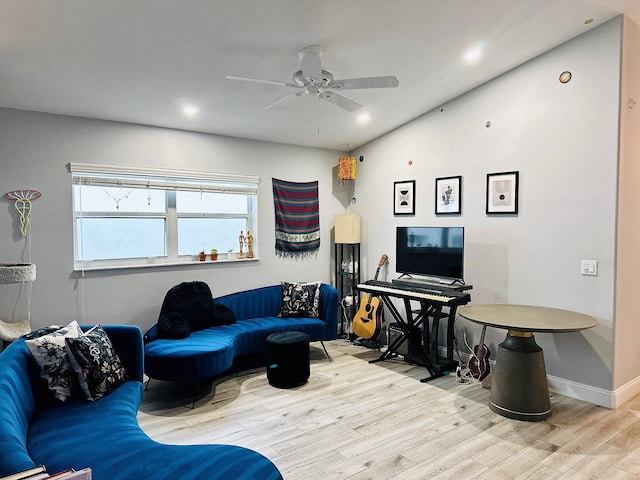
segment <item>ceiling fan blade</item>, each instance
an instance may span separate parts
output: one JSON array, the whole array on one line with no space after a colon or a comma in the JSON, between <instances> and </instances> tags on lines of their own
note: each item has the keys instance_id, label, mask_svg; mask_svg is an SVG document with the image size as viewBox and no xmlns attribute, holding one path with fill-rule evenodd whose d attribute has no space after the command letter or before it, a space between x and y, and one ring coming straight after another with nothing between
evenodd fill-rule
<instances>
[{"instance_id":1,"label":"ceiling fan blade","mask_svg":"<svg viewBox=\"0 0 640 480\"><path fill-rule=\"evenodd\" d=\"M298 53L299 60L304 79L313 84L320 82L322 78L321 58L322 52L322 47L313 45L313 46L306 47Z\"/></svg>"},{"instance_id":2,"label":"ceiling fan blade","mask_svg":"<svg viewBox=\"0 0 640 480\"><path fill-rule=\"evenodd\" d=\"M329 84L329 88L342 90L353 89L380 88L388 88L397 87L399 83L398 79L394 76L381 76L377 77L371 77L355 78L334 80Z\"/></svg>"},{"instance_id":3,"label":"ceiling fan blade","mask_svg":"<svg viewBox=\"0 0 640 480\"><path fill-rule=\"evenodd\" d=\"M357 110L363 106L358 103L334 92L328 91L322 91L318 93L319 97L339 107L351 112Z\"/></svg>"},{"instance_id":4,"label":"ceiling fan blade","mask_svg":"<svg viewBox=\"0 0 640 480\"><path fill-rule=\"evenodd\" d=\"M269 109L276 107L286 105L296 100L302 96L303 92L298 92L300 93L293 93L282 98L271 104L264 108L266 109L264 110Z\"/></svg>"},{"instance_id":5,"label":"ceiling fan blade","mask_svg":"<svg viewBox=\"0 0 640 480\"><path fill-rule=\"evenodd\" d=\"M227 75L225 78L231 80L236 80L248 82L257 83L267 84L281 86L299 88L303 88L299 86L291 83L285 83L287 82L269 80L238 76Z\"/></svg>"}]
</instances>

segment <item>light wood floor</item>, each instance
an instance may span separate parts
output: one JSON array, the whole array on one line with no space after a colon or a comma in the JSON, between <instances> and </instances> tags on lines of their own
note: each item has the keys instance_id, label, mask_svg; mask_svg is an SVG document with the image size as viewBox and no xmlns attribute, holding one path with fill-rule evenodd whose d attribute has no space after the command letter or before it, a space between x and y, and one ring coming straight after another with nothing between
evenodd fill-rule
<instances>
[{"instance_id":1,"label":"light wood floor","mask_svg":"<svg viewBox=\"0 0 640 480\"><path fill-rule=\"evenodd\" d=\"M488 407L488 391L479 384L459 385L453 375L425 383L418 382L426 375L426 369L409 365L400 360L369 364L368 360L379 356L376 351L338 340L326 343L334 361L329 363L318 344L312 344L311 376L307 385L294 389L277 389L268 384L264 368L215 381L191 410L192 393L187 386L168 382L152 381L145 395L138 417L142 428L157 441L176 444L223 443L244 446L260 452L276 463L286 480L441 479L603 479L623 480L640 478L640 396L614 411L558 395L551 397L553 413L548 421L533 423L510 420L493 413Z\"/></svg>"}]
</instances>

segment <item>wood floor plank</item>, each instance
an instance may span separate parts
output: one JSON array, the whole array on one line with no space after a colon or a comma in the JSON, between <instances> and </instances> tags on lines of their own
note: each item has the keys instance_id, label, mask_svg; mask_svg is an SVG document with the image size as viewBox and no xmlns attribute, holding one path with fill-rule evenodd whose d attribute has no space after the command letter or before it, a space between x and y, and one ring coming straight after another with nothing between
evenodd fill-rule
<instances>
[{"instance_id":1,"label":"wood floor plank","mask_svg":"<svg viewBox=\"0 0 640 480\"><path fill-rule=\"evenodd\" d=\"M387 458L369 468L362 469L356 473L351 474L346 470L343 475L340 473L334 476L331 475L332 472L324 471L321 475L313 477L316 480L324 480L326 474L330 474L328 478L335 480L342 480L347 478L350 480L373 480L381 478L393 478L394 474L405 471L413 465L413 462L400 455L394 455L393 457Z\"/></svg>"},{"instance_id":2,"label":"wood floor plank","mask_svg":"<svg viewBox=\"0 0 640 480\"><path fill-rule=\"evenodd\" d=\"M285 468L280 468L283 475L287 480L308 480L310 479L319 472L324 472L328 465L338 465L346 460L337 451L332 451L327 454L319 455L312 458L305 459L305 461Z\"/></svg>"},{"instance_id":3,"label":"wood floor plank","mask_svg":"<svg viewBox=\"0 0 640 480\"><path fill-rule=\"evenodd\" d=\"M623 459L617 467L622 470L632 474L637 475L640 479L640 447L631 452L625 459Z\"/></svg>"},{"instance_id":4,"label":"wood floor plank","mask_svg":"<svg viewBox=\"0 0 640 480\"><path fill-rule=\"evenodd\" d=\"M628 452L618 447L609 444L605 444L596 450L577 464L569 471L558 478L564 480L578 480L587 478L592 479L609 478L609 472L623 459L628 455Z\"/></svg>"},{"instance_id":5,"label":"wood floor plank","mask_svg":"<svg viewBox=\"0 0 640 480\"><path fill-rule=\"evenodd\" d=\"M557 451L557 446L542 440L538 440L532 442L512 455L506 458L492 467L492 471L500 471L514 476L511 478L519 478L519 475L524 474L530 470L534 472L538 469L548 467L553 474L559 476L562 472L553 465L546 465L542 462ZM541 479L546 477L537 477Z\"/></svg>"},{"instance_id":6,"label":"wood floor plank","mask_svg":"<svg viewBox=\"0 0 640 480\"><path fill-rule=\"evenodd\" d=\"M560 447L540 463L554 468L563 472L567 472L573 468L609 440L620 432L610 427L594 427L583 427L573 440Z\"/></svg>"},{"instance_id":7,"label":"wood floor plank","mask_svg":"<svg viewBox=\"0 0 640 480\"><path fill-rule=\"evenodd\" d=\"M609 441L609 443L630 452L640 447L640 419L638 419L625 428L617 435Z\"/></svg>"},{"instance_id":8,"label":"wood floor plank","mask_svg":"<svg viewBox=\"0 0 640 480\"><path fill-rule=\"evenodd\" d=\"M608 471L605 478L608 480L636 480L639 478L638 476L624 471L617 468L615 468L609 471Z\"/></svg>"},{"instance_id":9,"label":"wood floor plank","mask_svg":"<svg viewBox=\"0 0 640 480\"><path fill-rule=\"evenodd\" d=\"M522 473L518 473L522 471L521 469L514 470L517 476L513 478L519 480L554 480L560 477L563 473L553 468L542 465L535 465Z\"/></svg>"},{"instance_id":10,"label":"wood floor plank","mask_svg":"<svg viewBox=\"0 0 640 480\"><path fill-rule=\"evenodd\" d=\"M435 480L469 480L477 478L476 477L489 469L485 466L480 464L470 459L462 459L459 463L432 478Z\"/></svg>"}]
</instances>

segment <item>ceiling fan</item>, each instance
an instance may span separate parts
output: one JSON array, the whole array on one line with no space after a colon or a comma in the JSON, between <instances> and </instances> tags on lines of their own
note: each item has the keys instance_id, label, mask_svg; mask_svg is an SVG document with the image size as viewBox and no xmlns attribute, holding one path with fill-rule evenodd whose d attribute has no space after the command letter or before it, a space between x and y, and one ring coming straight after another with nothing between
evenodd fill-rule
<instances>
[{"instance_id":1,"label":"ceiling fan","mask_svg":"<svg viewBox=\"0 0 640 480\"><path fill-rule=\"evenodd\" d=\"M363 106L358 103L334 91L337 90L344 90L374 88L389 88L398 86L400 81L394 76L386 76L340 79L336 80L332 73L322 68L321 61L324 48L316 44L304 48L298 54L300 69L293 74L291 82L274 81L247 77L227 75L226 79L276 85L296 89L297 91L288 95L266 107L266 109L286 104L298 99L305 95L312 95L329 102L348 111L355 111Z\"/></svg>"}]
</instances>

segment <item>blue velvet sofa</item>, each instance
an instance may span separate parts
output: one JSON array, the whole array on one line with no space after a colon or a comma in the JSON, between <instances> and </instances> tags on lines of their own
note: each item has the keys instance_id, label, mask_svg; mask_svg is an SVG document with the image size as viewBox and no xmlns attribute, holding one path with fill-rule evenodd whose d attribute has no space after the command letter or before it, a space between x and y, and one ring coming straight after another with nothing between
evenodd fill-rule
<instances>
[{"instance_id":1,"label":"blue velvet sofa","mask_svg":"<svg viewBox=\"0 0 640 480\"><path fill-rule=\"evenodd\" d=\"M42 464L52 473L72 467L76 469L91 467L94 480L138 480L147 478L192 480L199 479L244 479L249 480L282 479L281 474L271 461L255 451L231 445L205 445L181 446L160 444L149 438L139 427L136 417L143 390L143 343L141 330L135 326L110 326L103 326L128 372L129 379L102 398L94 402L72 398L63 403L55 400L39 375L39 369L22 339L11 344L0 355L0 477Z\"/></svg>"},{"instance_id":2,"label":"blue velvet sofa","mask_svg":"<svg viewBox=\"0 0 640 480\"><path fill-rule=\"evenodd\" d=\"M332 285L320 284L319 318L281 318L277 316L280 311L282 289L280 285L269 286L230 294L215 299L216 303L229 307L235 314L237 322L233 324L212 327L193 332L188 337L180 339L166 339L158 337L157 324L148 330L145 336L145 373L150 378L168 381L191 382L214 377L230 369L234 360L238 356L265 350L267 337L272 333L286 331L298 331L308 334L311 342L337 339L338 303L338 292Z\"/></svg>"}]
</instances>

